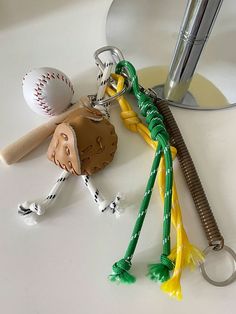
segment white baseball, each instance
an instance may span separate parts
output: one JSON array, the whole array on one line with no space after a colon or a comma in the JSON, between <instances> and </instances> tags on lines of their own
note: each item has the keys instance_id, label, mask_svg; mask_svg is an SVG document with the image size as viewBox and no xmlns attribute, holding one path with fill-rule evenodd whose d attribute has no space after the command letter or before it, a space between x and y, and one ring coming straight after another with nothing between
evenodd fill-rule
<instances>
[{"instance_id":1,"label":"white baseball","mask_svg":"<svg viewBox=\"0 0 236 314\"><path fill-rule=\"evenodd\" d=\"M58 70L53 68L44 67L42 68L35 69L25 75L23 79L23 94L26 102L33 111L39 114L44 115L57 115L63 112L70 106L71 102L74 92L72 84L69 78L65 74Z\"/></svg>"}]
</instances>

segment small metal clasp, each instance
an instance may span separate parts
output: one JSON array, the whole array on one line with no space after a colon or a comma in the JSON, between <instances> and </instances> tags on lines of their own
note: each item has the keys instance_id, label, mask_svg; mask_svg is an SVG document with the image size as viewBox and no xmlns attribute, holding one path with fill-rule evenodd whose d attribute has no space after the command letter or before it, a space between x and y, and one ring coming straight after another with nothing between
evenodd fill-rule
<instances>
[{"instance_id":1,"label":"small metal clasp","mask_svg":"<svg viewBox=\"0 0 236 314\"><path fill-rule=\"evenodd\" d=\"M105 52L110 52L112 56L115 63L116 64L125 59L121 51L117 48L113 46L105 46L100 48L95 51L94 56L96 64L100 67L101 71L103 71L105 67L105 65L102 61L99 55ZM127 81L124 86L122 90L115 95L101 100L96 100L96 96L95 95L91 95L89 96L94 105L105 105L117 99L118 98L131 88L131 82ZM109 83L112 87L116 87L115 82L111 77Z\"/></svg>"},{"instance_id":2,"label":"small metal clasp","mask_svg":"<svg viewBox=\"0 0 236 314\"><path fill-rule=\"evenodd\" d=\"M117 48L113 46L105 46L98 49L94 52L94 56L96 64L98 64L98 65L103 72L105 66L101 59L100 59L99 55L105 52L110 52L116 64L122 60L124 60L124 57L121 51Z\"/></svg>"}]
</instances>

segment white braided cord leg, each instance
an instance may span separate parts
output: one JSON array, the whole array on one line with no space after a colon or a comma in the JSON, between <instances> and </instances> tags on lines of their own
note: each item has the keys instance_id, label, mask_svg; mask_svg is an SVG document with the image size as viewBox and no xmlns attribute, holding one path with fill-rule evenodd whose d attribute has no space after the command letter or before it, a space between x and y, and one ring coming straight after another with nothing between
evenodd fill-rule
<instances>
[{"instance_id":1,"label":"white braided cord leg","mask_svg":"<svg viewBox=\"0 0 236 314\"><path fill-rule=\"evenodd\" d=\"M82 178L89 191L92 196L95 203L97 204L100 211L104 212L109 209L114 214L118 217L122 211L119 209L119 205L122 198L119 192L111 203L105 199L100 190L94 185L93 181L90 176L84 175ZM112 60L107 60L105 64L104 70L99 68L97 79L98 90L96 100L100 100L104 99L107 85L108 84L114 63ZM102 105L95 105L94 108L100 110L109 120L110 116L109 110L110 104L106 104Z\"/></svg>"},{"instance_id":2,"label":"white braided cord leg","mask_svg":"<svg viewBox=\"0 0 236 314\"><path fill-rule=\"evenodd\" d=\"M117 215L115 216L119 216L122 211L123 210L119 210L119 205L122 198L120 193L117 194L114 200L110 202L111 201L106 200L102 193L101 192L95 185L92 178L91 177L87 175L83 175L82 178L92 197L94 201L97 205L99 209L100 212L104 212L108 210L112 211L110 212Z\"/></svg>"},{"instance_id":3,"label":"white braided cord leg","mask_svg":"<svg viewBox=\"0 0 236 314\"><path fill-rule=\"evenodd\" d=\"M107 85L109 81L112 70L113 65L113 61L111 60L109 60L105 62L104 72L99 67L99 70L97 78L98 90L96 98L96 100L103 100L105 96L105 93ZM100 110L109 120L110 116L109 110L110 104L106 104L102 105L96 105L93 107L99 110Z\"/></svg>"},{"instance_id":4,"label":"white braided cord leg","mask_svg":"<svg viewBox=\"0 0 236 314\"><path fill-rule=\"evenodd\" d=\"M56 182L50 191L47 197L41 200L35 201L30 201L22 202L24 203L18 205L18 214L23 218L26 223L32 225L37 223L37 216L39 216L43 215L50 206L54 203L60 192L65 182L70 175L70 173L65 170L63 170Z\"/></svg>"}]
</instances>

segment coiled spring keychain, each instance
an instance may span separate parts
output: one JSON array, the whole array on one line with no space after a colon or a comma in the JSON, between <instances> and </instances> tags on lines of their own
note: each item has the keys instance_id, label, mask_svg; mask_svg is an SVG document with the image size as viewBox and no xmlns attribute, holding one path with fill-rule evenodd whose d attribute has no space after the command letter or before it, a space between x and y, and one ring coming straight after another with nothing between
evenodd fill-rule
<instances>
[{"instance_id":1,"label":"coiled spring keychain","mask_svg":"<svg viewBox=\"0 0 236 314\"><path fill-rule=\"evenodd\" d=\"M224 244L224 239L219 229L211 209L200 180L193 162L189 152L180 131L174 118L168 106L168 101L157 99L156 104L158 108L165 120L165 124L170 135L171 143L177 148L177 156L178 158L195 205L197 211L199 215L209 246L205 249L204 254L207 255L212 250L216 251L225 250L231 255L234 261L234 265L236 262L236 253L229 247ZM216 286L225 286L231 284L236 278L236 271L235 269L229 278L223 281L216 281L210 278L206 272L204 263L200 263L200 267L203 277L210 283Z\"/></svg>"}]
</instances>

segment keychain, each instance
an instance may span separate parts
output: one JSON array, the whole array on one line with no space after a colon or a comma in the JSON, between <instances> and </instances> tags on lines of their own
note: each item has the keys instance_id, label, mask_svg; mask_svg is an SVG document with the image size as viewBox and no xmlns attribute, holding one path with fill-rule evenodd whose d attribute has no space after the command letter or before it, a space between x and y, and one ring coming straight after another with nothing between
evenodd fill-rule
<instances>
[{"instance_id":1,"label":"keychain","mask_svg":"<svg viewBox=\"0 0 236 314\"><path fill-rule=\"evenodd\" d=\"M197 210L208 241L209 246L207 248L204 252L206 256L212 249L218 251L223 249L229 253L232 257L235 265L236 263L236 254L232 249L224 244L223 237L220 232L213 214L211 210L207 199L188 150L172 114L168 106L168 102L159 98L157 94L152 89L146 90L138 84L135 71L132 65L125 61L121 61L116 68L116 72L119 73L123 70L122 76L123 74L132 84L133 92L140 103L140 93L139 89L146 93L150 97L152 98L161 114L163 115L165 124L170 134L171 143L177 148L177 156L180 162L181 167L183 171ZM236 273L235 269L230 277L223 281L216 281L211 279L206 273L203 260L200 264L200 268L203 276L208 282L216 286L223 286L228 285L236 279ZM145 111L141 109L141 114L145 113Z\"/></svg>"},{"instance_id":2,"label":"keychain","mask_svg":"<svg viewBox=\"0 0 236 314\"><path fill-rule=\"evenodd\" d=\"M196 171L176 123L168 107L168 103L165 101L160 99L156 93L151 89L146 90L138 84L135 71L131 64L122 60L124 59L120 51L120 62L117 68L116 72L122 74L129 81L125 80L127 85L135 84L135 89L133 86L133 92L140 102L140 97L146 98L139 92L141 91L153 99L163 117L168 130L170 130L171 142L177 149L177 155L179 160L192 195L197 209L199 213L208 240L209 246L204 252L206 256L212 249L216 250L225 249L233 258L235 264L236 260L236 256L234 251L229 247L224 245L223 238L220 233L214 217L212 213ZM133 282L134 278L130 277L127 271L131 266L131 259L128 254L131 251L132 241L140 235L132 233L130 244L126 252L125 259L113 265L113 273L110 277L111 280L118 280L122 282ZM122 119L123 117L127 127L132 131L139 132L149 145L156 149L148 136L148 132L140 123L135 113L131 111L129 106L123 102ZM236 278L236 272L234 270L231 276L226 280L222 282L218 282L211 279L206 273L204 266L204 260L199 250L198 260L202 273L205 279L210 283L217 286L224 286L233 282ZM123 80L118 76L113 75L117 80L117 85L115 89L117 92L120 91L119 82ZM115 98L116 92L108 87L108 94ZM177 298L181 299L181 290L176 289L174 293ZM163 178L160 174L159 179L159 186L164 183ZM119 97L117 102L122 103L122 97ZM137 226L137 222L140 217L139 213L134 230ZM170 293L170 285L165 291ZM99 59L98 56L99 53L95 53L95 58ZM113 47L107 47L112 51ZM172 214L175 212L172 207ZM145 111L142 112L142 107L141 109L141 113L145 113Z\"/></svg>"},{"instance_id":3,"label":"keychain","mask_svg":"<svg viewBox=\"0 0 236 314\"><path fill-rule=\"evenodd\" d=\"M160 273L156 271L159 265L153 265L149 266L149 274L150 279L155 281L159 280L162 281L161 289L165 292L179 300L182 299L182 295L180 281L182 269L187 266L191 268L195 267L201 261L203 261L203 256L199 250L189 242L186 232L183 225L180 205L179 205L177 192L175 184L173 184L172 211L172 220L173 224L176 228L177 236L177 240L176 247L172 249L171 254L168 256L174 265L173 277L168 280L164 276L160 276ZM157 148L157 142L151 139L151 134L147 127L142 123L125 98L122 95L117 98L117 100L121 108L121 116L126 127L133 132L138 132L150 146L156 150ZM117 94L120 94L124 87L124 77L113 73L110 78L115 82L114 87L108 86L106 90L109 96L115 98ZM165 176L166 172L164 159L162 156L158 173L158 185L162 199L164 200L165 186ZM97 64L102 64L99 55L104 51L100 49L94 53ZM125 280L121 277L114 277L112 274L110 277L111 281L116 280L123 282L132 282L132 280ZM174 158L176 154L176 149L171 146L171 153ZM118 56L119 61L123 59L121 52ZM128 277L127 273L124 272L124 276ZM110 48L112 53L112 47L108 47Z\"/></svg>"},{"instance_id":4,"label":"keychain","mask_svg":"<svg viewBox=\"0 0 236 314\"><path fill-rule=\"evenodd\" d=\"M119 216L121 209L119 209L119 204L121 200L120 192L111 203L105 199L99 189L95 187L90 175L102 169L112 161L117 145L117 137L114 128L104 116L108 114L108 110L100 106L99 110L95 108L91 108L91 100L88 96L83 98L77 103L72 106L71 101L73 93L73 88L72 84L66 75L56 69L48 68L41 68L30 72L23 78L23 90L24 96L31 109L38 113L46 115L60 114L54 117L47 123L30 132L14 143L9 145L1 151L1 157L6 163L10 164L16 162L31 151L40 144L50 135L55 131L48 153L49 159L61 167L63 171L46 198L40 200L24 202L18 206L18 213L23 217L25 222L30 225L37 223L37 216L41 216L55 201L70 174L81 175L85 184L88 188L99 208L101 212L109 210ZM97 99L102 100L104 96L107 83L107 76L109 77L111 73L105 71L100 78L98 90Z\"/></svg>"},{"instance_id":5,"label":"keychain","mask_svg":"<svg viewBox=\"0 0 236 314\"><path fill-rule=\"evenodd\" d=\"M183 223L177 192L173 177L173 160L177 154L182 169L201 220L209 245L204 252L206 256L211 250L218 251L223 249L230 253L236 264L236 254L232 249L224 245L224 239L220 232L189 153L166 100L162 100L152 89L145 89L139 85L135 69L132 64L124 60L123 56L119 49L111 46L106 46L97 50L94 55L99 71L97 79L98 85L97 95L90 95L79 100L75 105L70 102L74 93L72 84L65 74L55 69L47 68L38 69L27 74L23 81L23 90L26 101L35 112L53 116L50 121L30 132L14 143L3 149L0 153L2 160L9 164L16 162L29 153L51 135L53 135L47 154L50 161L63 169L55 184L45 199L24 202L18 206L18 212L28 224L36 224L38 216L42 215L53 204L70 175L80 175L88 188L101 212L108 210L117 215L121 212L119 205L121 198L119 192L112 202L107 201L99 190L93 183L91 176L105 167L112 161L117 148L117 137L114 127L108 120L110 116L109 109L110 104L113 100L117 100L121 109L121 116L125 125L129 130L139 133L144 139L155 151L154 158L143 198L126 252L123 257L113 265L109 280L125 283L133 283L136 279L130 272L132 259L138 242L151 197L155 182L157 177L160 194L164 204L162 251L159 262L148 266L148 277L152 280L161 282L161 289L180 300L182 296L180 281L183 267L199 264L204 278L210 283L217 286L224 286L233 282L236 278L236 271L225 281L219 282L212 280L205 271L203 254L189 242ZM140 112L145 119L147 126L142 122L122 95L130 89L135 96ZM176 230L176 247L171 249L171 241L170 237L171 221ZM111 58L103 63L98 55L106 51L110 52ZM112 73L113 65L116 65L116 73ZM110 97L105 97L106 92Z\"/></svg>"}]
</instances>

